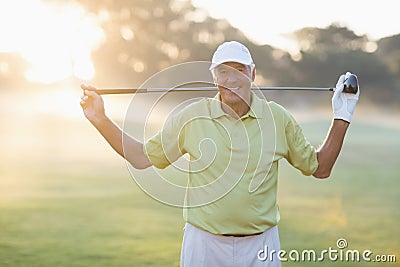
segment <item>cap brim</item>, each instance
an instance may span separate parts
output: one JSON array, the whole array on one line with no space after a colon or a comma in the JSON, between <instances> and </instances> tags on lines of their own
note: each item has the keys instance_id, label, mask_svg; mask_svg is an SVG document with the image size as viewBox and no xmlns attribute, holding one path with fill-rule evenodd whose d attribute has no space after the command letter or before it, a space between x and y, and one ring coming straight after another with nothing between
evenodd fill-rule
<instances>
[{"instance_id":1,"label":"cap brim","mask_svg":"<svg viewBox=\"0 0 400 267\"><path fill-rule=\"evenodd\" d=\"M224 63L231 62L235 62L240 63L246 65L252 65L253 63L253 62L243 59L232 58L228 58L217 62L212 63L209 69L210 70L212 70L218 66Z\"/></svg>"}]
</instances>

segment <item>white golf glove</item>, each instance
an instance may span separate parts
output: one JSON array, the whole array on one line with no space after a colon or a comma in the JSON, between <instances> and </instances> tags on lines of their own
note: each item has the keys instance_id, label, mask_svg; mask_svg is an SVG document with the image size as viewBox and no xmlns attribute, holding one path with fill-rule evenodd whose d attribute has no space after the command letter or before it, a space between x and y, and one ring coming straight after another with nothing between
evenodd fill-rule
<instances>
[{"instance_id":1,"label":"white golf glove","mask_svg":"<svg viewBox=\"0 0 400 267\"><path fill-rule=\"evenodd\" d=\"M332 99L332 104L334 116L334 119L339 119L344 120L350 123L352 118L353 113L356 105L359 98L360 90L358 90L356 94L347 93L343 93L344 86L344 82L352 73L348 72L340 76L336 85Z\"/></svg>"}]
</instances>

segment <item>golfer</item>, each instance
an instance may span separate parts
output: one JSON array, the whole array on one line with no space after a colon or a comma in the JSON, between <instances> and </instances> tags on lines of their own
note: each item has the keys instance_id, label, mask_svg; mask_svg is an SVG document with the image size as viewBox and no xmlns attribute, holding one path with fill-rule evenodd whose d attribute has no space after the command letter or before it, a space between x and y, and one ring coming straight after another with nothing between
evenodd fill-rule
<instances>
[{"instance_id":1,"label":"golfer","mask_svg":"<svg viewBox=\"0 0 400 267\"><path fill-rule=\"evenodd\" d=\"M172 164L181 156L188 153L190 160L189 187L202 189L188 192L186 202L189 207L184 209L185 226L181 254L181 267L211 266L282 266L278 257L260 257L260 250L265 249L279 251L280 245L277 225L280 219L277 202L278 161L283 158L305 175L312 175L317 178L328 178L341 149L346 131L349 126L359 95L343 93L344 81L349 72L339 77L332 100L333 118L331 126L323 144L317 150L306 140L299 125L290 113L278 104L260 98L251 88L256 72L252 57L246 46L234 40L220 45L213 55L210 67L218 92L214 98L204 98L187 106L169 120L160 132L143 143L127 135L112 121L106 115L102 98L97 94L93 86L81 85L84 92L80 103L86 117L102 135L115 151L129 161L134 168L143 169L153 166L157 168L164 168ZM210 145L207 149L201 149L201 145L205 139ZM212 201L208 201L212 195L219 196Z\"/></svg>"}]
</instances>

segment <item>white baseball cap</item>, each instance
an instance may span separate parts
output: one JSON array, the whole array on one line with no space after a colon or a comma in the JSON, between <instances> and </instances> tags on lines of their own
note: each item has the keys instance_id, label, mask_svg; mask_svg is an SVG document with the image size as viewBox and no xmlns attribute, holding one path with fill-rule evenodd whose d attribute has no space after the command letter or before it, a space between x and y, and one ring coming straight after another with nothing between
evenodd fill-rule
<instances>
[{"instance_id":1,"label":"white baseball cap","mask_svg":"<svg viewBox=\"0 0 400 267\"><path fill-rule=\"evenodd\" d=\"M240 43L236 41L228 41L230 42L225 42L219 46L213 55L211 65L209 69L212 70L217 66L223 63L228 62L237 62L246 65L250 65L254 64L250 53L247 47Z\"/></svg>"}]
</instances>

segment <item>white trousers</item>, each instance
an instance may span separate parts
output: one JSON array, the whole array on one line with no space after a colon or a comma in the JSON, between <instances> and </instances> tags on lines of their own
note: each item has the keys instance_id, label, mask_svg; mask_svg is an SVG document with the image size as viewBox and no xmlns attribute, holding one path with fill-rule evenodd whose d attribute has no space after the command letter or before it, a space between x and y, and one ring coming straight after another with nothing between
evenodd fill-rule
<instances>
[{"instance_id":1,"label":"white trousers","mask_svg":"<svg viewBox=\"0 0 400 267\"><path fill-rule=\"evenodd\" d=\"M271 228L261 234L252 236L238 237L225 236L215 235L203 230L199 229L187 222L184 229L184 234L181 255L181 267L256 267L260 266L265 267L281 267L281 263L277 257L271 258L265 257L269 251L275 250L277 253L280 249L280 244L277 226Z\"/></svg>"}]
</instances>

